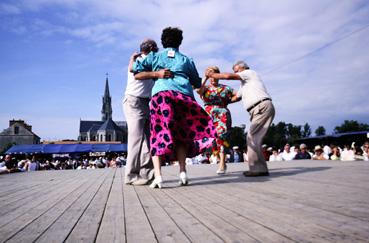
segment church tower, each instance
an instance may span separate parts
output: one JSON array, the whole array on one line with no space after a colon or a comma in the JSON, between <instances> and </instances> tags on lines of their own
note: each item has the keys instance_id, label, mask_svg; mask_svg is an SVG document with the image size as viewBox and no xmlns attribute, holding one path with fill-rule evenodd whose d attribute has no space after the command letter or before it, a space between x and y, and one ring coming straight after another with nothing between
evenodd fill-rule
<instances>
[{"instance_id":1,"label":"church tower","mask_svg":"<svg viewBox=\"0 0 369 243\"><path fill-rule=\"evenodd\" d=\"M103 99L102 110L102 121L105 121L109 119L112 119L112 113L111 98L109 90L108 77L108 73L106 79L105 90L104 95L102 99Z\"/></svg>"}]
</instances>

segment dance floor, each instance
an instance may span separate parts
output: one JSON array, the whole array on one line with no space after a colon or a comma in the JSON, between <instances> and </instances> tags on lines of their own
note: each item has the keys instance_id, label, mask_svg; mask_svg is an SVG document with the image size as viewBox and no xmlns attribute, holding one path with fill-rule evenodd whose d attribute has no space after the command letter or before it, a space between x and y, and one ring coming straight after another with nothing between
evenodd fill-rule
<instances>
[{"instance_id":1,"label":"dance floor","mask_svg":"<svg viewBox=\"0 0 369 243\"><path fill-rule=\"evenodd\" d=\"M243 163L229 164L227 174L223 176L215 175L216 165L188 165L190 186L178 187L178 166L163 167L163 178L165 182L163 189L151 189L147 186L123 186L124 169L110 169L54 171L45 171L0 175L0 242L130 242L134 243L149 242L313 242L369 242L369 162L306 161L274 162L269 163L271 176L267 177L247 178L241 174L248 167Z\"/></svg>"}]
</instances>

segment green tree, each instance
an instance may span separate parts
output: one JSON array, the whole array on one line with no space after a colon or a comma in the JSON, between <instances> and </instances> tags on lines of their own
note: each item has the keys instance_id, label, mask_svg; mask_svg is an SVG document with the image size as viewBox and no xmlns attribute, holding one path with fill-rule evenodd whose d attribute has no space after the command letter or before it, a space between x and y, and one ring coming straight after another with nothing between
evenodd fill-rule
<instances>
[{"instance_id":1,"label":"green tree","mask_svg":"<svg viewBox=\"0 0 369 243\"><path fill-rule=\"evenodd\" d=\"M10 142L12 143L7 143L4 147L2 151L0 151L0 154L3 154L4 153L14 145L16 145L16 143L14 142Z\"/></svg>"},{"instance_id":2,"label":"green tree","mask_svg":"<svg viewBox=\"0 0 369 243\"><path fill-rule=\"evenodd\" d=\"M264 138L263 143L264 143L270 146L282 147L287 141L287 127L285 122L280 122L277 124L272 123L270 127L267 132L266 136Z\"/></svg>"},{"instance_id":3,"label":"green tree","mask_svg":"<svg viewBox=\"0 0 369 243\"><path fill-rule=\"evenodd\" d=\"M369 131L369 125L367 124L357 122L359 121L353 120L345 120L344 123L339 126L336 126L334 130L335 133L354 132L361 131Z\"/></svg>"},{"instance_id":4,"label":"green tree","mask_svg":"<svg viewBox=\"0 0 369 243\"><path fill-rule=\"evenodd\" d=\"M326 130L323 126L319 126L315 131L316 136L322 136L326 134Z\"/></svg>"},{"instance_id":5,"label":"green tree","mask_svg":"<svg viewBox=\"0 0 369 243\"><path fill-rule=\"evenodd\" d=\"M301 127L300 125L294 125L290 123L288 123L287 126L287 142L292 144L296 140L300 138L302 136Z\"/></svg>"},{"instance_id":6,"label":"green tree","mask_svg":"<svg viewBox=\"0 0 369 243\"><path fill-rule=\"evenodd\" d=\"M230 138L229 136L230 147L237 146L241 149L246 146L246 135L245 130L246 126L242 124L241 126L235 126L230 129Z\"/></svg>"},{"instance_id":7,"label":"green tree","mask_svg":"<svg viewBox=\"0 0 369 243\"><path fill-rule=\"evenodd\" d=\"M303 126L302 137L306 138L304 137L309 137L311 134L311 128L309 124L307 123L305 123L304 128Z\"/></svg>"}]
</instances>

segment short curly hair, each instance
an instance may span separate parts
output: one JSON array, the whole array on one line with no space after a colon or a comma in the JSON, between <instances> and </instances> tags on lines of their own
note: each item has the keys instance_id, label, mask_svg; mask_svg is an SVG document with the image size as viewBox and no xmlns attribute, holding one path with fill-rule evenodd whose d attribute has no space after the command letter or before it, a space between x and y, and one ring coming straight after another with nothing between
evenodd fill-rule
<instances>
[{"instance_id":1,"label":"short curly hair","mask_svg":"<svg viewBox=\"0 0 369 243\"><path fill-rule=\"evenodd\" d=\"M177 48L181 45L183 38L183 34L182 36L183 31L180 29L176 27L168 27L164 29L163 28L161 39L162 44L164 48L172 47L173 48Z\"/></svg>"}]
</instances>

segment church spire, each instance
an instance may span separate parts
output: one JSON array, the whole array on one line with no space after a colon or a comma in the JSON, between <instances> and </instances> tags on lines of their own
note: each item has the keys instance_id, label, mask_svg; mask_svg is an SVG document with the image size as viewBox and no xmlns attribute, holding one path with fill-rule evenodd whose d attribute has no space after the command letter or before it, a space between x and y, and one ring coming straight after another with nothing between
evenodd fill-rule
<instances>
[{"instance_id":1,"label":"church spire","mask_svg":"<svg viewBox=\"0 0 369 243\"><path fill-rule=\"evenodd\" d=\"M108 75L108 73L106 73L106 78L105 89L103 98L102 111L102 121L105 121L112 118L112 113L111 98L109 90Z\"/></svg>"}]
</instances>

